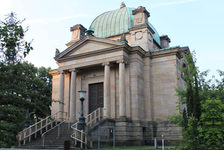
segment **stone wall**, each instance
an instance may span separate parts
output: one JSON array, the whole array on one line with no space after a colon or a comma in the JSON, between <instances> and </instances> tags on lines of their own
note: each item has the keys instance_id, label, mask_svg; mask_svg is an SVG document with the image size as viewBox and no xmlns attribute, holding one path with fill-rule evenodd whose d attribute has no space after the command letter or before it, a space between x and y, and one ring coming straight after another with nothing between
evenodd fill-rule
<instances>
[{"instance_id":1,"label":"stone wall","mask_svg":"<svg viewBox=\"0 0 224 150\"><path fill-rule=\"evenodd\" d=\"M121 118L116 120L110 119L104 119L99 122L89 130L89 141L93 141L93 147L97 147L97 145L99 138L99 134L100 136L100 145L103 146L112 146L113 139L113 135L105 134L105 132L99 131L100 128L111 127L115 129L115 145L118 146L142 145L154 145L154 138L156 138L159 145L161 145L161 135L164 135L164 137L166 145L173 145L178 144L180 140L182 137L180 133L181 132L181 128L175 125L171 124L167 121L159 122L149 122L142 121L132 120L125 118Z\"/></svg>"},{"instance_id":2,"label":"stone wall","mask_svg":"<svg viewBox=\"0 0 224 150\"><path fill-rule=\"evenodd\" d=\"M134 120L144 119L144 103L143 99L144 95L144 83L145 85L143 78L143 67L144 63L141 56L137 55L138 54L134 54L129 56L130 75L130 86L131 108L131 118Z\"/></svg>"},{"instance_id":3,"label":"stone wall","mask_svg":"<svg viewBox=\"0 0 224 150\"><path fill-rule=\"evenodd\" d=\"M52 74L52 99L53 101L51 107L51 114L56 114L54 113L58 112L58 106L59 108L58 102L56 102L59 98L59 94L58 96L59 90L59 76L58 74L54 74L53 76Z\"/></svg>"},{"instance_id":4,"label":"stone wall","mask_svg":"<svg viewBox=\"0 0 224 150\"><path fill-rule=\"evenodd\" d=\"M160 57L156 58L153 58L151 63L152 67L151 66L152 76L152 87L153 107L154 121L158 121L167 120L168 116L179 112L176 109L178 98L176 93L177 83L178 82L177 75L177 56L175 55L169 55L167 56Z\"/></svg>"}]
</instances>

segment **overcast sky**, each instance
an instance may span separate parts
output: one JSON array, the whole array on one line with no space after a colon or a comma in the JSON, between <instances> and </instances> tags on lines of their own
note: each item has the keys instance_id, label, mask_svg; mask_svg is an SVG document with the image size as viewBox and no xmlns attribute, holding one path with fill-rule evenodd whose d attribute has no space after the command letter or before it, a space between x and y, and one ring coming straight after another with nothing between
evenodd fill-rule
<instances>
[{"instance_id":1,"label":"overcast sky","mask_svg":"<svg viewBox=\"0 0 224 150\"><path fill-rule=\"evenodd\" d=\"M21 19L26 18L23 26L29 26L29 30L26 34L26 39L29 41L33 40L32 44L34 49L25 59L39 67L42 66L54 68L58 68L54 60L55 50L57 48L61 51L65 50L66 48L65 44L71 40L71 36L70 27L76 24L81 24L88 28L93 20L99 15L106 11L114 10L119 8L122 1L124 1L127 7L133 7L144 6L150 12L150 16L149 20L157 30L160 35L167 34L171 40L171 46L188 46L191 50L196 52L197 64L201 71L209 69L211 74L216 74L216 69L224 70L224 50L223 46L224 42L224 0L0 0L0 21L5 17L5 15L13 11L17 14L17 18Z\"/></svg>"}]
</instances>

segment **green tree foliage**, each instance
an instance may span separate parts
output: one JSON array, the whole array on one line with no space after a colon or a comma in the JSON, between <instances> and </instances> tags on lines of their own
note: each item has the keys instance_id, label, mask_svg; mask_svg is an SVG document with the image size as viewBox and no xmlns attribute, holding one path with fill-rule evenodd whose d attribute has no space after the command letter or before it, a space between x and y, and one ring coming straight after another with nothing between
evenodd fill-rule
<instances>
[{"instance_id":1,"label":"green tree foliage","mask_svg":"<svg viewBox=\"0 0 224 150\"><path fill-rule=\"evenodd\" d=\"M183 126L182 136L183 134L183 139L179 148L183 150L216 150L220 150L224 149L224 110L224 72L219 71L220 76L222 77L221 81L217 80L213 77L214 78L206 81L207 71L200 73L195 65L195 59L191 54L187 54L184 58L184 63L187 65L180 69L183 73L182 79L185 81L185 89L177 89L177 92L181 100L181 105L186 105L179 116L179 120L176 118L178 125ZM170 118L174 119L176 115Z\"/></svg>"},{"instance_id":2,"label":"green tree foliage","mask_svg":"<svg viewBox=\"0 0 224 150\"><path fill-rule=\"evenodd\" d=\"M199 72L196 66L195 65L195 60L192 54L185 54L184 58L183 59L183 63L184 65L180 69L182 73L182 78L185 82L185 89L180 88L176 90L181 100L181 104L187 105L186 106L186 107L183 111L182 116L183 114L183 127L186 128L187 126L188 118L193 117L194 117L199 120L201 113L201 105L200 105L202 100L201 93L200 94L201 88L200 83Z\"/></svg>"},{"instance_id":3,"label":"green tree foliage","mask_svg":"<svg viewBox=\"0 0 224 150\"><path fill-rule=\"evenodd\" d=\"M216 79L217 85L215 92L214 90L213 92L217 93L215 94L217 99L223 100L222 101L223 104L224 102L224 71L218 70L218 72L221 78L221 81L217 80Z\"/></svg>"},{"instance_id":4,"label":"green tree foliage","mask_svg":"<svg viewBox=\"0 0 224 150\"><path fill-rule=\"evenodd\" d=\"M21 25L22 21L17 20L14 13L12 13L6 17L5 21L1 21L0 32L0 147L10 147L16 144L16 134L24 128L24 124L26 120L26 112L29 107L29 115L31 123L40 118L44 118L50 113L51 95L51 76L47 73L51 68L43 68L45 67L37 68L32 64L25 62L23 62L23 58L27 55L32 48L29 42L24 41L24 35L25 31Z\"/></svg>"},{"instance_id":5,"label":"green tree foliage","mask_svg":"<svg viewBox=\"0 0 224 150\"><path fill-rule=\"evenodd\" d=\"M190 117L188 121L188 126L183 132L183 134L184 140L182 144L183 144L183 148L181 149L188 150L200 150L199 135L198 137L199 133L197 129L198 125L198 120L194 117Z\"/></svg>"},{"instance_id":6,"label":"green tree foliage","mask_svg":"<svg viewBox=\"0 0 224 150\"><path fill-rule=\"evenodd\" d=\"M0 61L7 64L15 64L22 61L25 56L33 49L30 43L24 40L24 34L25 32L21 24L22 24L23 21L18 20L15 16L15 13L12 12L12 13L8 15L9 16L5 18L5 21L1 21L0 32Z\"/></svg>"},{"instance_id":7,"label":"green tree foliage","mask_svg":"<svg viewBox=\"0 0 224 150\"><path fill-rule=\"evenodd\" d=\"M219 150L224 149L224 104L218 99L214 99L210 100L206 100L204 104L202 104L202 109L203 111L200 120L200 126L198 127L199 135L201 142L202 147L203 149L212 150Z\"/></svg>"},{"instance_id":8,"label":"green tree foliage","mask_svg":"<svg viewBox=\"0 0 224 150\"><path fill-rule=\"evenodd\" d=\"M16 144L16 137L17 133L23 129L26 118L26 109L29 108L30 114L31 123L32 123L39 118L43 118L51 112L49 107L51 103L51 76L47 73L51 68L43 68L45 67L37 68L30 64L25 62L23 63L19 63L15 65L12 64L6 65L2 63L0 65L0 121L1 119L0 126L0 147L8 147ZM30 103L29 98L31 101Z\"/></svg>"}]
</instances>

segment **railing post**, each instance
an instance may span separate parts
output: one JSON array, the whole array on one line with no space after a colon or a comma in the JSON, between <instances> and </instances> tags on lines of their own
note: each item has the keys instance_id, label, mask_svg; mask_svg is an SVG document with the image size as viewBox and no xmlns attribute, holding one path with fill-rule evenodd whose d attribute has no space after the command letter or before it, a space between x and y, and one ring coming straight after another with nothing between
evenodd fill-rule
<instances>
[{"instance_id":1,"label":"railing post","mask_svg":"<svg viewBox=\"0 0 224 150\"><path fill-rule=\"evenodd\" d=\"M35 123L35 138L37 138L37 123Z\"/></svg>"},{"instance_id":2,"label":"railing post","mask_svg":"<svg viewBox=\"0 0 224 150\"><path fill-rule=\"evenodd\" d=\"M92 115L91 114L93 113L91 113L89 116L89 122L86 123L89 124L90 127L92 124L92 117L91 119Z\"/></svg>"},{"instance_id":3,"label":"railing post","mask_svg":"<svg viewBox=\"0 0 224 150\"><path fill-rule=\"evenodd\" d=\"M50 126L52 129L53 125L53 119L51 117L50 122Z\"/></svg>"},{"instance_id":4,"label":"railing post","mask_svg":"<svg viewBox=\"0 0 224 150\"><path fill-rule=\"evenodd\" d=\"M43 120L44 119L41 119L40 124L40 134L42 134L42 128L43 122L42 124Z\"/></svg>"},{"instance_id":5,"label":"railing post","mask_svg":"<svg viewBox=\"0 0 224 150\"><path fill-rule=\"evenodd\" d=\"M59 123L58 130L58 138L60 135L60 125Z\"/></svg>"},{"instance_id":6,"label":"railing post","mask_svg":"<svg viewBox=\"0 0 224 150\"><path fill-rule=\"evenodd\" d=\"M101 108L101 118L102 118L104 114L103 115L103 110Z\"/></svg>"},{"instance_id":7,"label":"railing post","mask_svg":"<svg viewBox=\"0 0 224 150\"><path fill-rule=\"evenodd\" d=\"M93 123L96 123L98 118L97 117L97 109L94 113L95 118L94 116L95 122Z\"/></svg>"},{"instance_id":8,"label":"railing post","mask_svg":"<svg viewBox=\"0 0 224 150\"><path fill-rule=\"evenodd\" d=\"M29 139L29 143L31 140L31 126L29 129L29 137L28 135Z\"/></svg>"},{"instance_id":9,"label":"railing post","mask_svg":"<svg viewBox=\"0 0 224 150\"><path fill-rule=\"evenodd\" d=\"M47 126L45 128L47 132L48 129L48 118L46 118L45 126Z\"/></svg>"},{"instance_id":10,"label":"railing post","mask_svg":"<svg viewBox=\"0 0 224 150\"><path fill-rule=\"evenodd\" d=\"M23 134L24 134L23 145L25 145L26 141L25 142L26 138L25 139L26 135L26 129Z\"/></svg>"},{"instance_id":11,"label":"railing post","mask_svg":"<svg viewBox=\"0 0 224 150\"><path fill-rule=\"evenodd\" d=\"M83 133L81 131L81 140L80 145L81 143L81 149L83 149Z\"/></svg>"},{"instance_id":12,"label":"railing post","mask_svg":"<svg viewBox=\"0 0 224 150\"><path fill-rule=\"evenodd\" d=\"M88 115L86 118L86 122L89 122L90 119Z\"/></svg>"},{"instance_id":13,"label":"railing post","mask_svg":"<svg viewBox=\"0 0 224 150\"><path fill-rule=\"evenodd\" d=\"M76 146L77 145L77 141L75 138L75 145ZM76 138L77 138L76 134L77 132L75 130L75 137Z\"/></svg>"},{"instance_id":14,"label":"railing post","mask_svg":"<svg viewBox=\"0 0 224 150\"><path fill-rule=\"evenodd\" d=\"M57 114L55 114L54 119L54 120L57 125Z\"/></svg>"},{"instance_id":15,"label":"railing post","mask_svg":"<svg viewBox=\"0 0 224 150\"><path fill-rule=\"evenodd\" d=\"M21 134L19 134L18 137L18 146L21 146Z\"/></svg>"},{"instance_id":16,"label":"railing post","mask_svg":"<svg viewBox=\"0 0 224 150\"><path fill-rule=\"evenodd\" d=\"M45 144L45 134L43 137L42 145L44 148Z\"/></svg>"},{"instance_id":17,"label":"railing post","mask_svg":"<svg viewBox=\"0 0 224 150\"><path fill-rule=\"evenodd\" d=\"M101 107L98 112L98 117L100 120L101 116Z\"/></svg>"},{"instance_id":18,"label":"railing post","mask_svg":"<svg viewBox=\"0 0 224 150\"><path fill-rule=\"evenodd\" d=\"M87 149L87 135L85 133L85 149Z\"/></svg>"}]
</instances>

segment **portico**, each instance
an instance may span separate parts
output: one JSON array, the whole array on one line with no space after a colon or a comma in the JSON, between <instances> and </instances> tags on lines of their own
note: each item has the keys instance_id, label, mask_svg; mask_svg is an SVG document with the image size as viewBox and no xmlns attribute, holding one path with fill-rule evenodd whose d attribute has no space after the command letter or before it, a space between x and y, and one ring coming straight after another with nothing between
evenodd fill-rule
<instances>
[{"instance_id":1,"label":"portico","mask_svg":"<svg viewBox=\"0 0 224 150\"><path fill-rule=\"evenodd\" d=\"M112 57L108 57L104 60L96 58L100 56L90 55L79 57L72 61L79 62L86 60L91 60L86 62L86 66L80 63L80 65L74 64L71 62L64 62L71 64L67 67L62 66L58 68L59 72L60 83L59 81L59 99L60 103L58 106L58 110L61 111L68 112L69 120L73 122L78 119L76 113L79 113L79 99L77 96L77 91L82 90L87 90L88 96L85 103L86 103L84 110L86 115L90 113L89 106L90 104L89 99L91 99L91 95L89 92L89 84L99 83L103 83L103 90L101 91L103 96L103 114L104 118L113 118L126 117L126 81L127 83L125 72L125 64L127 64L127 55L125 43L119 43L119 45L111 45L116 48L111 49L106 48L105 50L101 49L101 52L105 51L104 54L105 56L108 53L112 54ZM97 80L91 79L91 76L87 79L86 75L86 71L89 72L89 70L95 70L93 76L99 76ZM86 40L94 39L95 41L95 37L88 36ZM115 109L117 113L112 115L110 111ZM120 56L113 56L113 53L120 54ZM65 99L67 93L69 94L68 99ZM117 81L111 79L118 78L118 84ZM68 87L66 92L64 87ZM67 81L67 85L65 85L65 80ZM78 56L82 54L79 53ZM112 71L110 70L112 66ZM75 57L76 55L71 56Z\"/></svg>"}]
</instances>

